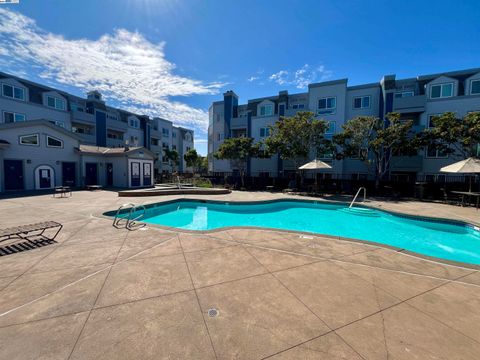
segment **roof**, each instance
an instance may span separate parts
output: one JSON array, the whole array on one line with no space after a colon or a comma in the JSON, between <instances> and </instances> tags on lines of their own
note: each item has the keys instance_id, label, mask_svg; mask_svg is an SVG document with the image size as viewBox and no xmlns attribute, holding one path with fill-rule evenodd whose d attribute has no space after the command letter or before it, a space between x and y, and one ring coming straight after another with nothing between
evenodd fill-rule
<instances>
[{"instance_id":1,"label":"roof","mask_svg":"<svg viewBox=\"0 0 480 360\"><path fill-rule=\"evenodd\" d=\"M30 120L22 122L6 123L0 124L0 130L6 129L17 128L21 128L37 126L43 126L48 127L54 130L77 140L81 139L74 133L52 123L48 120L44 119L38 119L36 120Z\"/></svg>"},{"instance_id":2,"label":"roof","mask_svg":"<svg viewBox=\"0 0 480 360\"><path fill-rule=\"evenodd\" d=\"M149 150L143 147L127 147L129 148L121 147L110 148L108 147L101 147L81 144L77 150L78 152L86 154L100 155L111 156L120 156L128 154L131 154L142 151L154 157L156 156Z\"/></svg>"}]
</instances>

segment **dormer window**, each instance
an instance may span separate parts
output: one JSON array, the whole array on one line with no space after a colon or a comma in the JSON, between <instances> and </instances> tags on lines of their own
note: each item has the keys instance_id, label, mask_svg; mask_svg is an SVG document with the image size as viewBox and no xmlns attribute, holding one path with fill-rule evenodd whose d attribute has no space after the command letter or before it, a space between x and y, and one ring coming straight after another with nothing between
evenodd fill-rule
<instances>
[{"instance_id":1,"label":"dormer window","mask_svg":"<svg viewBox=\"0 0 480 360\"><path fill-rule=\"evenodd\" d=\"M439 98L453 97L453 83L443 83L445 84L440 84L432 85L430 89L430 98L434 99Z\"/></svg>"},{"instance_id":2,"label":"dormer window","mask_svg":"<svg viewBox=\"0 0 480 360\"><path fill-rule=\"evenodd\" d=\"M2 92L3 96L8 97L10 98L24 101L25 99L25 90L22 88L7 84L2 84Z\"/></svg>"},{"instance_id":3,"label":"dormer window","mask_svg":"<svg viewBox=\"0 0 480 360\"><path fill-rule=\"evenodd\" d=\"M267 104L269 105L262 105L260 108L260 116L272 116L273 114L273 105L271 104Z\"/></svg>"},{"instance_id":4,"label":"dormer window","mask_svg":"<svg viewBox=\"0 0 480 360\"><path fill-rule=\"evenodd\" d=\"M55 109L64 111L66 109L65 102L64 100L56 97L48 96L47 97L47 106Z\"/></svg>"},{"instance_id":5,"label":"dormer window","mask_svg":"<svg viewBox=\"0 0 480 360\"><path fill-rule=\"evenodd\" d=\"M140 126L140 123L138 119L136 118L130 118L129 121L129 126L133 128L137 128L137 130Z\"/></svg>"},{"instance_id":6,"label":"dormer window","mask_svg":"<svg viewBox=\"0 0 480 360\"><path fill-rule=\"evenodd\" d=\"M325 97L327 98L322 98L318 100L318 109L317 113L320 114L332 114L336 112L336 97Z\"/></svg>"},{"instance_id":7,"label":"dormer window","mask_svg":"<svg viewBox=\"0 0 480 360\"><path fill-rule=\"evenodd\" d=\"M471 83L471 89L470 94L472 95L476 95L480 94L480 79L478 80L472 80Z\"/></svg>"}]
</instances>

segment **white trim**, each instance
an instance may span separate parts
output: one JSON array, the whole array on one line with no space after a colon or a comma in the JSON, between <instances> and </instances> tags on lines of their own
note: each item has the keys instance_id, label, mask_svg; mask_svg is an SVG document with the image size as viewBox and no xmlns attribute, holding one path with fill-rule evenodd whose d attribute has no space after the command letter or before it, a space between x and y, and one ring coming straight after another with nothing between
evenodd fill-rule
<instances>
[{"instance_id":1,"label":"white trim","mask_svg":"<svg viewBox=\"0 0 480 360\"><path fill-rule=\"evenodd\" d=\"M35 190L52 189L55 185L55 172L53 168L49 165L41 165L37 167L36 167L34 171L35 179ZM40 178L41 170L49 170L50 172L50 186L41 188L40 185Z\"/></svg>"},{"instance_id":2,"label":"white trim","mask_svg":"<svg viewBox=\"0 0 480 360\"><path fill-rule=\"evenodd\" d=\"M46 147L49 148L63 149L64 147L64 141L60 139L50 135L46 135ZM52 146L48 144L49 137L50 138L54 140L59 141L61 144L61 146Z\"/></svg>"},{"instance_id":3,"label":"white trim","mask_svg":"<svg viewBox=\"0 0 480 360\"><path fill-rule=\"evenodd\" d=\"M480 92L476 93L473 93L473 83L475 82L479 82L480 84L480 79L474 79L470 80L470 95L480 95Z\"/></svg>"},{"instance_id":4,"label":"white trim","mask_svg":"<svg viewBox=\"0 0 480 360\"><path fill-rule=\"evenodd\" d=\"M46 106L53 109L61 111L66 111L67 109L67 107L66 100L61 98L50 95L46 95ZM63 108L58 108L57 105L57 101L63 103ZM49 105L49 98L51 98L54 100L54 104L53 106Z\"/></svg>"},{"instance_id":5,"label":"white trim","mask_svg":"<svg viewBox=\"0 0 480 360\"><path fill-rule=\"evenodd\" d=\"M2 96L3 96L7 98L19 101L26 101L26 89L22 87L21 87L6 83L1 83ZM13 93L11 97L7 95L5 95L4 88L5 84L7 86L13 87L12 88ZM19 89L23 91L23 98L21 99L15 97L15 89Z\"/></svg>"},{"instance_id":6,"label":"white trim","mask_svg":"<svg viewBox=\"0 0 480 360\"><path fill-rule=\"evenodd\" d=\"M364 96L359 96L353 97L352 106L353 110L369 109L371 108L371 95L362 95ZM368 98L369 100L368 104L369 103L368 107L364 106L363 105L363 100L364 98ZM360 107L355 107L355 100L357 99L361 99L360 102Z\"/></svg>"},{"instance_id":7,"label":"white trim","mask_svg":"<svg viewBox=\"0 0 480 360\"><path fill-rule=\"evenodd\" d=\"M317 99L317 115L331 115L336 113L337 107L337 97L335 96L328 96L326 97L322 97ZM335 99L335 107L328 107L328 99ZM326 107L324 108L320 108L319 106L319 102L325 99L326 105ZM332 110L331 112L327 112L330 110Z\"/></svg>"},{"instance_id":8,"label":"white trim","mask_svg":"<svg viewBox=\"0 0 480 360\"><path fill-rule=\"evenodd\" d=\"M449 98L454 96L455 84L454 82L447 82L445 83L431 84L430 87L430 99L436 99ZM442 89L444 85L450 85L452 86L452 90L451 95L447 96L442 96ZM440 96L438 97L432 97L432 91L434 86L440 86Z\"/></svg>"},{"instance_id":9,"label":"white trim","mask_svg":"<svg viewBox=\"0 0 480 360\"><path fill-rule=\"evenodd\" d=\"M35 134L31 134L19 135L19 145L30 146L40 146L40 142L39 135L38 133L33 133ZM37 142L36 144L32 144L22 143L22 138L28 136L35 136L37 138Z\"/></svg>"},{"instance_id":10,"label":"white trim","mask_svg":"<svg viewBox=\"0 0 480 360\"><path fill-rule=\"evenodd\" d=\"M3 123L7 123L5 118L5 114L8 113L13 114L14 118L14 121L12 122L25 122L26 120L26 114L22 113L20 113L12 111L5 110L2 115ZM16 115L22 115L24 118L24 120L20 121L16 121L15 118Z\"/></svg>"}]
</instances>

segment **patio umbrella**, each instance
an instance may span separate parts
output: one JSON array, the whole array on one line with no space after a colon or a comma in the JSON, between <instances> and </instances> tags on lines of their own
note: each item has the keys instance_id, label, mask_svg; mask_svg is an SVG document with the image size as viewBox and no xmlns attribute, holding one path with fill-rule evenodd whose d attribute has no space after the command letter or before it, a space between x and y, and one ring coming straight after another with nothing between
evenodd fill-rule
<instances>
[{"instance_id":1,"label":"patio umbrella","mask_svg":"<svg viewBox=\"0 0 480 360\"><path fill-rule=\"evenodd\" d=\"M333 168L330 165L322 161L316 159L314 160L309 162L299 167L299 170L314 170L329 169ZM317 176L315 176L315 187L317 190Z\"/></svg>"},{"instance_id":2,"label":"patio umbrella","mask_svg":"<svg viewBox=\"0 0 480 360\"><path fill-rule=\"evenodd\" d=\"M480 159L475 158L471 157L469 158L444 167L440 169L441 172L454 173L473 174L480 173ZM471 177L470 179L469 188L469 192L471 192Z\"/></svg>"}]
</instances>

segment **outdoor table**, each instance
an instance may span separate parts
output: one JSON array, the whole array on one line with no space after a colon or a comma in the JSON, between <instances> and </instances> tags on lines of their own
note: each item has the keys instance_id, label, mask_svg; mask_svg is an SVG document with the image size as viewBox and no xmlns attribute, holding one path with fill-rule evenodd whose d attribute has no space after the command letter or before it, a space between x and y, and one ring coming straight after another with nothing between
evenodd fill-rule
<instances>
[{"instance_id":1,"label":"outdoor table","mask_svg":"<svg viewBox=\"0 0 480 360\"><path fill-rule=\"evenodd\" d=\"M54 188L54 192L53 197L56 197L56 194L59 194L61 198L62 197L72 196L71 188L68 186L59 186Z\"/></svg>"},{"instance_id":2,"label":"outdoor table","mask_svg":"<svg viewBox=\"0 0 480 360\"><path fill-rule=\"evenodd\" d=\"M470 200L471 197L475 197L477 198L476 202L476 206L477 210L479 208L480 198L480 192L459 191L458 191L451 191L451 193L462 195L462 207L464 204L464 200L466 195Z\"/></svg>"}]
</instances>

